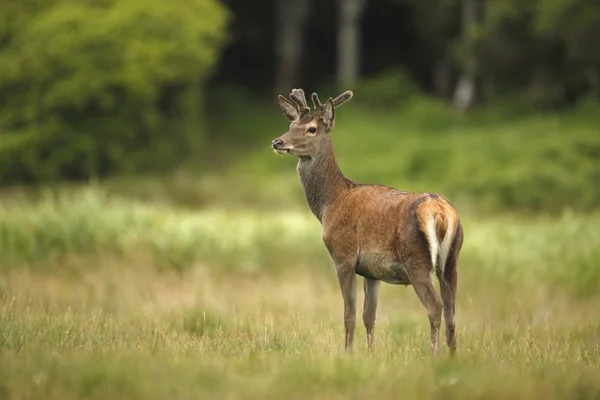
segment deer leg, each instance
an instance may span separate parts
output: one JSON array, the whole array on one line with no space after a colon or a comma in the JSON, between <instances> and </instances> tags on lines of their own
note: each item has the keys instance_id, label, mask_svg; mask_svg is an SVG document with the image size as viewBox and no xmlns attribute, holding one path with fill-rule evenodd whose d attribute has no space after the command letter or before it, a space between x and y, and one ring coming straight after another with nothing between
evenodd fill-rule
<instances>
[{"instance_id":1,"label":"deer leg","mask_svg":"<svg viewBox=\"0 0 600 400\"><path fill-rule=\"evenodd\" d=\"M444 317L446 328L446 339L451 355L454 355L457 347L457 342L455 328L455 322L454 318L458 279L458 272L455 268L446 272L440 279L440 285L443 303Z\"/></svg>"},{"instance_id":2,"label":"deer leg","mask_svg":"<svg viewBox=\"0 0 600 400\"><path fill-rule=\"evenodd\" d=\"M430 344L432 356L436 356L437 352L443 305L442 300L435 290L432 278L432 274L425 270L421 270L411 277L411 283L417 295L427 310L430 322L431 333Z\"/></svg>"},{"instance_id":3,"label":"deer leg","mask_svg":"<svg viewBox=\"0 0 600 400\"><path fill-rule=\"evenodd\" d=\"M371 279L365 277L363 286L364 288L364 296L363 319L364 324L366 329L368 349L373 351L374 337L374 329L375 325L378 301L379 296L380 282L379 280Z\"/></svg>"},{"instance_id":4,"label":"deer leg","mask_svg":"<svg viewBox=\"0 0 600 400\"><path fill-rule=\"evenodd\" d=\"M338 278L344 301L344 315L345 337L345 350L351 350L353 343L356 321L356 302L357 296L356 277L354 269L340 266L337 269Z\"/></svg>"}]
</instances>

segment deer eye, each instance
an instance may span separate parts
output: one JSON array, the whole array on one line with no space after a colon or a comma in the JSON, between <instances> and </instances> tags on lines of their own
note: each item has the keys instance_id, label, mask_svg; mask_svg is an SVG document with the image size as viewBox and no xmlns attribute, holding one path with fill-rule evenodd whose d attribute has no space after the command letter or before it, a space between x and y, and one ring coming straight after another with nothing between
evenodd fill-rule
<instances>
[{"instance_id":1,"label":"deer eye","mask_svg":"<svg viewBox=\"0 0 600 400\"><path fill-rule=\"evenodd\" d=\"M314 127L310 127L308 130L309 133L314 133L312 134L316 133L317 129Z\"/></svg>"}]
</instances>

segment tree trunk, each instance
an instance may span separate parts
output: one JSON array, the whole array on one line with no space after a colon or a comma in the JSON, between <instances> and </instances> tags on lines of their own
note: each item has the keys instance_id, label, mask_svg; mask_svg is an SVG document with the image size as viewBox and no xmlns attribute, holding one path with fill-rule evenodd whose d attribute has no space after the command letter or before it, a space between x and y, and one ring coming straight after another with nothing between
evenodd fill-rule
<instances>
[{"instance_id":1,"label":"tree trunk","mask_svg":"<svg viewBox=\"0 0 600 400\"><path fill-rule=\"evenodd\" d=\"M275 0L276 14L276 44L277 68L275 85L276 93L281 94L287 94L292 89L296 87L298 83L301 59L304 43L304 29L309 9L309 0Z\"/></svg>"},{"instance_id":2,"label":"tree trunk","mask_svg":"<svg viewBox=\"0 0 600 400\"><path fill-rule=\"evenodd\" d=\"M452 97L452 84L451 79L452 71L450 63L448 59L445 57L437 60L434 65L432 77L433 89L435 95L441 98L448 100Z\"/></svg>"},{"instance_id":3,"label":"tree trunk","mask_svg":"<svg viewBox=\"0 0 600 400\"><path fill-rule=\"evenodd\" d=\"M460 111L464 111L471 107L475 101L477 88L476 85L476 68L474 54L470 44L467 50L466 58L463 63L463 70L454 92L453 101L454 107ZM461 9L462 40L467 41L469 40L467 36L469 31L473 25L477 24L478 20L478 2L481 0L461 0Z\"/></svg>"},{"instance_id":4,"label":"tree trunk","mask_svg":"<svg viewBox=\"0 0 600 400\"><path fill-rule=\"evenodd\" d=\"M357 80L359 74L360 52L360 18L364 9L365 0L338 0L339 4L338 11L337 55L337 81L340 86L351 84Z\"/></svg>"}]
</instances>

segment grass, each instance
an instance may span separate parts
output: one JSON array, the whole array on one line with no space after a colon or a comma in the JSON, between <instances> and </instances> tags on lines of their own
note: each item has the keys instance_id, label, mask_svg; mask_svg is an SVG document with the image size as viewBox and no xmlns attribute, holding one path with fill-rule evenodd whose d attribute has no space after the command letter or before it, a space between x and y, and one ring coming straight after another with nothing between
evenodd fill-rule
<instances>
[{"instance_id":1,"label":"grass","mask_svg":"<svg viewBox=\"0 0 600 400\"><path fill-rule=\"evenodd\" d=\"M271 213L252 211L185 210L119 198L94 187L80 191L47 193L36 201L7 199L0 201L0 399L163 399L218 398L236 399L325 398L514 399L597 399L600 395L600 353L599 338L600 274L596 265L600 255L600 213L564 213L559 216L518 216L506 214L483 218L464 212L465 241L460 264L460 290L457 314L459 350L456 360L449 360L444 346L439 358L431 362L428 351L428 319L412 289L383 284L374 353L368 354L364 329L358 324L355 352L350 355L343 352L342 302L329 259L321 242L319 224L306 210Z\"/></svg>"},{"instance_id":2,"label":"grass","mask_svg":"<svg viewBox=\"0 0 600 400\"><path fill-rule=\"evenodd\" d=\"M448 104L418 95L399 99L393 85L384 82L368 90L359 85L355 90L355 97L336 112L336 128L333 135L337 158L343 172L355 181L379 183L405 190L443 193L461 210L485 215L509 210L526 214L542 212L559 215L565 208L581 212L595 211L600 203L600 118L600 102L588 101L569 111L528 113L509 111L491 105L464 115L457 115ZM112 177L101 184L118 195L168 206L215 207L228 210L237 209L286 210L292 208L304 210L305 204L295 167L297 160L291 156L276 156L271 150L271 141L285 132L289 126L273 96L267 101L236 89L218 88L209 97L203 152L187 157L178 170L155 174ZM381 99L374 95L383 87L392 88L389 97ZM333 90L320 90L323 98Z\"/></svg>"},{"instance_id":3,"label":"grass","mask_svg":"<svg viewBox=\"0 0 600 400\"><path fill-rule=\"evenodd\" d=\"M463 209L493 214L508 209L527 213L544 211L558 214L566 208L582 211L595 210L600 201L600 144L598 107L587 111L583 108L559 113L511 114L486 108L465 116L456 115L448 105L417 97L410 98L386 108L369 106L369 98L358 88L353 99L336 112L336 127L332 134L337 158L343 172L350 178L360 182L375 182L411 191L441 192ZM296 157L270 155L270 142L287 130L288 124L274 98L266 105L241 96L230 96L221 105L217 102L212 115L211 137L207 147L214 156L208 158L221 167L217 173L205 170L202 177L180 173L170 182L169 193L182 193L184 198L194 193L207 203L252 205L267 208L277 204L282 208L304 202L295 169Z\"/></svg>"},{"instance_id":4,"label":"grass","mask_svg":"<svg viewBox=\"0 0 600 400\"><path fill-rule=\"evenodd\" d=\"M443 106L434 107L428 102L416 102L394 110L374 110L359 104L352 104L353 100L338 111L333 138L337 158L343 173L355 181L379 183L410 191L440 192L450 198L462 210L487 214L510 210L523 213L551 212L559 215L565 208L586 212L595 210L600 201L600 140L598 119L575 113L541 114L513 117L492 114L461 116L455 115ZM223 106L212 112L212 125L207 129L212 135L207 142L207 153L202 159L202 168L184 168L158 179L154 176L148 177L117 178L104 183L112 192L148 201L195 207L199 205L235 208L286 209L305 205L295 167L297 160L291 156L276 156L270 147L271 141L285 132L289 126L275 101L268 105L238 99L242 104L229 107Z\"/></svg>"}]
</instances>

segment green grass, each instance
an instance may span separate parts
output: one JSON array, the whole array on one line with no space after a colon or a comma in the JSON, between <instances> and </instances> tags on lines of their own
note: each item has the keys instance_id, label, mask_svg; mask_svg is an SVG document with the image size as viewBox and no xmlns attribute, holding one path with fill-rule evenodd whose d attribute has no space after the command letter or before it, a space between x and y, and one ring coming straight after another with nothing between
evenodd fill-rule
<instances>
[{"instance_id":1,"label":"green grass","mask_svg":"<svg viewBox=\"0 0 600 400\"><path fill-rule=\"evenodd\" d=\"M528 214L541 212L559 215L566 209L582 212L595 211L600 203L600 111L600 103L591 101L569 111L538 113L512 112L492 106L462 116L455 113L447 104L415 95L392 102L391 98L381 103L373 100L373 93L358 86L352 100L337 111L333 135L337 158L343 172L355 181L379 183L405 190L442 193L463 211L485 214L508 211ZM216 207L227 210L241 209L286 210L291 208L304 210L305 203L295 168L297 161L294 156L277 156L271 149L271 141L285 132L289 126L274 97L266 101L238 91L220 88L210 96L203 153L191 156L178 170L114 177L102 182L102 186L114 194L167 206ZM326 98L329 91L321 91Z\"/></svg>"},{"instance_id":2,"label":"green grass","mask_svg":"<svg viewBox=\"0 0 600 400\"><path fill-rule=\"evenodd\" d=\"M187 210L118 198L95 187L80 191L47 193L37 201L9 199L0 200L0 399L145 399L234 398L266 399L295 398L554 399L597 399L600 395L600 314L600 274L596 265L600 255L600 213L563 213L558 216L520 216L505 214L482 218L463 212L466 238L461 258L457 316L459 347L457 359L449 360L445 345L436 361L429 360L427 314L410 287L383 285L373 354L368 354L363 326L358 324L355 353L348 355L343 352L342 300L330 261L321 242L319 224L306 210L272 213L260 211Z\"/></svg>"},{"instance_id":3,"label":"green grass","mask_svg":"<svg viewBox=\"0 0 600 400\"><path fill-rule=\"evenodd\" d=\"M336 112L336 127L332 134L337 157L342 171L349 177L360 182L376 182L410 191L441 192L462 208L484 212L510 210L528 213L542 211L559 213L566 208L585 211L594 210L600 202L600 121L597 117L599 108L588 110L583 108L561 113L516 114L486 108L465 116L456 115L448 105L419 97L407 99L387 108L369 106L367 95L357 88L354 99ZM185 201L195 198L209 203L271 207L275 204L284 207L304 202L295 169L296 160L293 156L277 157L270 153L270 142L287 130L288 124L274 98L269 103L261 103L239 94L226 96L227 101L217 101L212 112L207 160L213 160L200 176L178 173L169 184L169 193L181 193ZM134 182L128 182L126 187L130 188Z\"/></svg>"},{"instance_id":4,"label":"green grass","mask_svg":"<svg viewBox=\"0 0 600 400\"><path fill-rule=\"evenodd\" d=\"M72 255L101 255L126 256L132 249L149 255L165 268L184 269L198 260L223 268L246 272L277 268L277 261L283 254L302 263L315 259L313 251L320 243L318 232L318 223L302 215L278 212L265 214L248 211L232 213L217 209L195 212L136 202L109 195L100 189L89 188L69 193L48 191L32 204L22 205L22 201L6 200L0 209L0 262L7 268L30 264L38 268L52 269L56 267L64 257Z\"/></svg>"}]
</instances>

